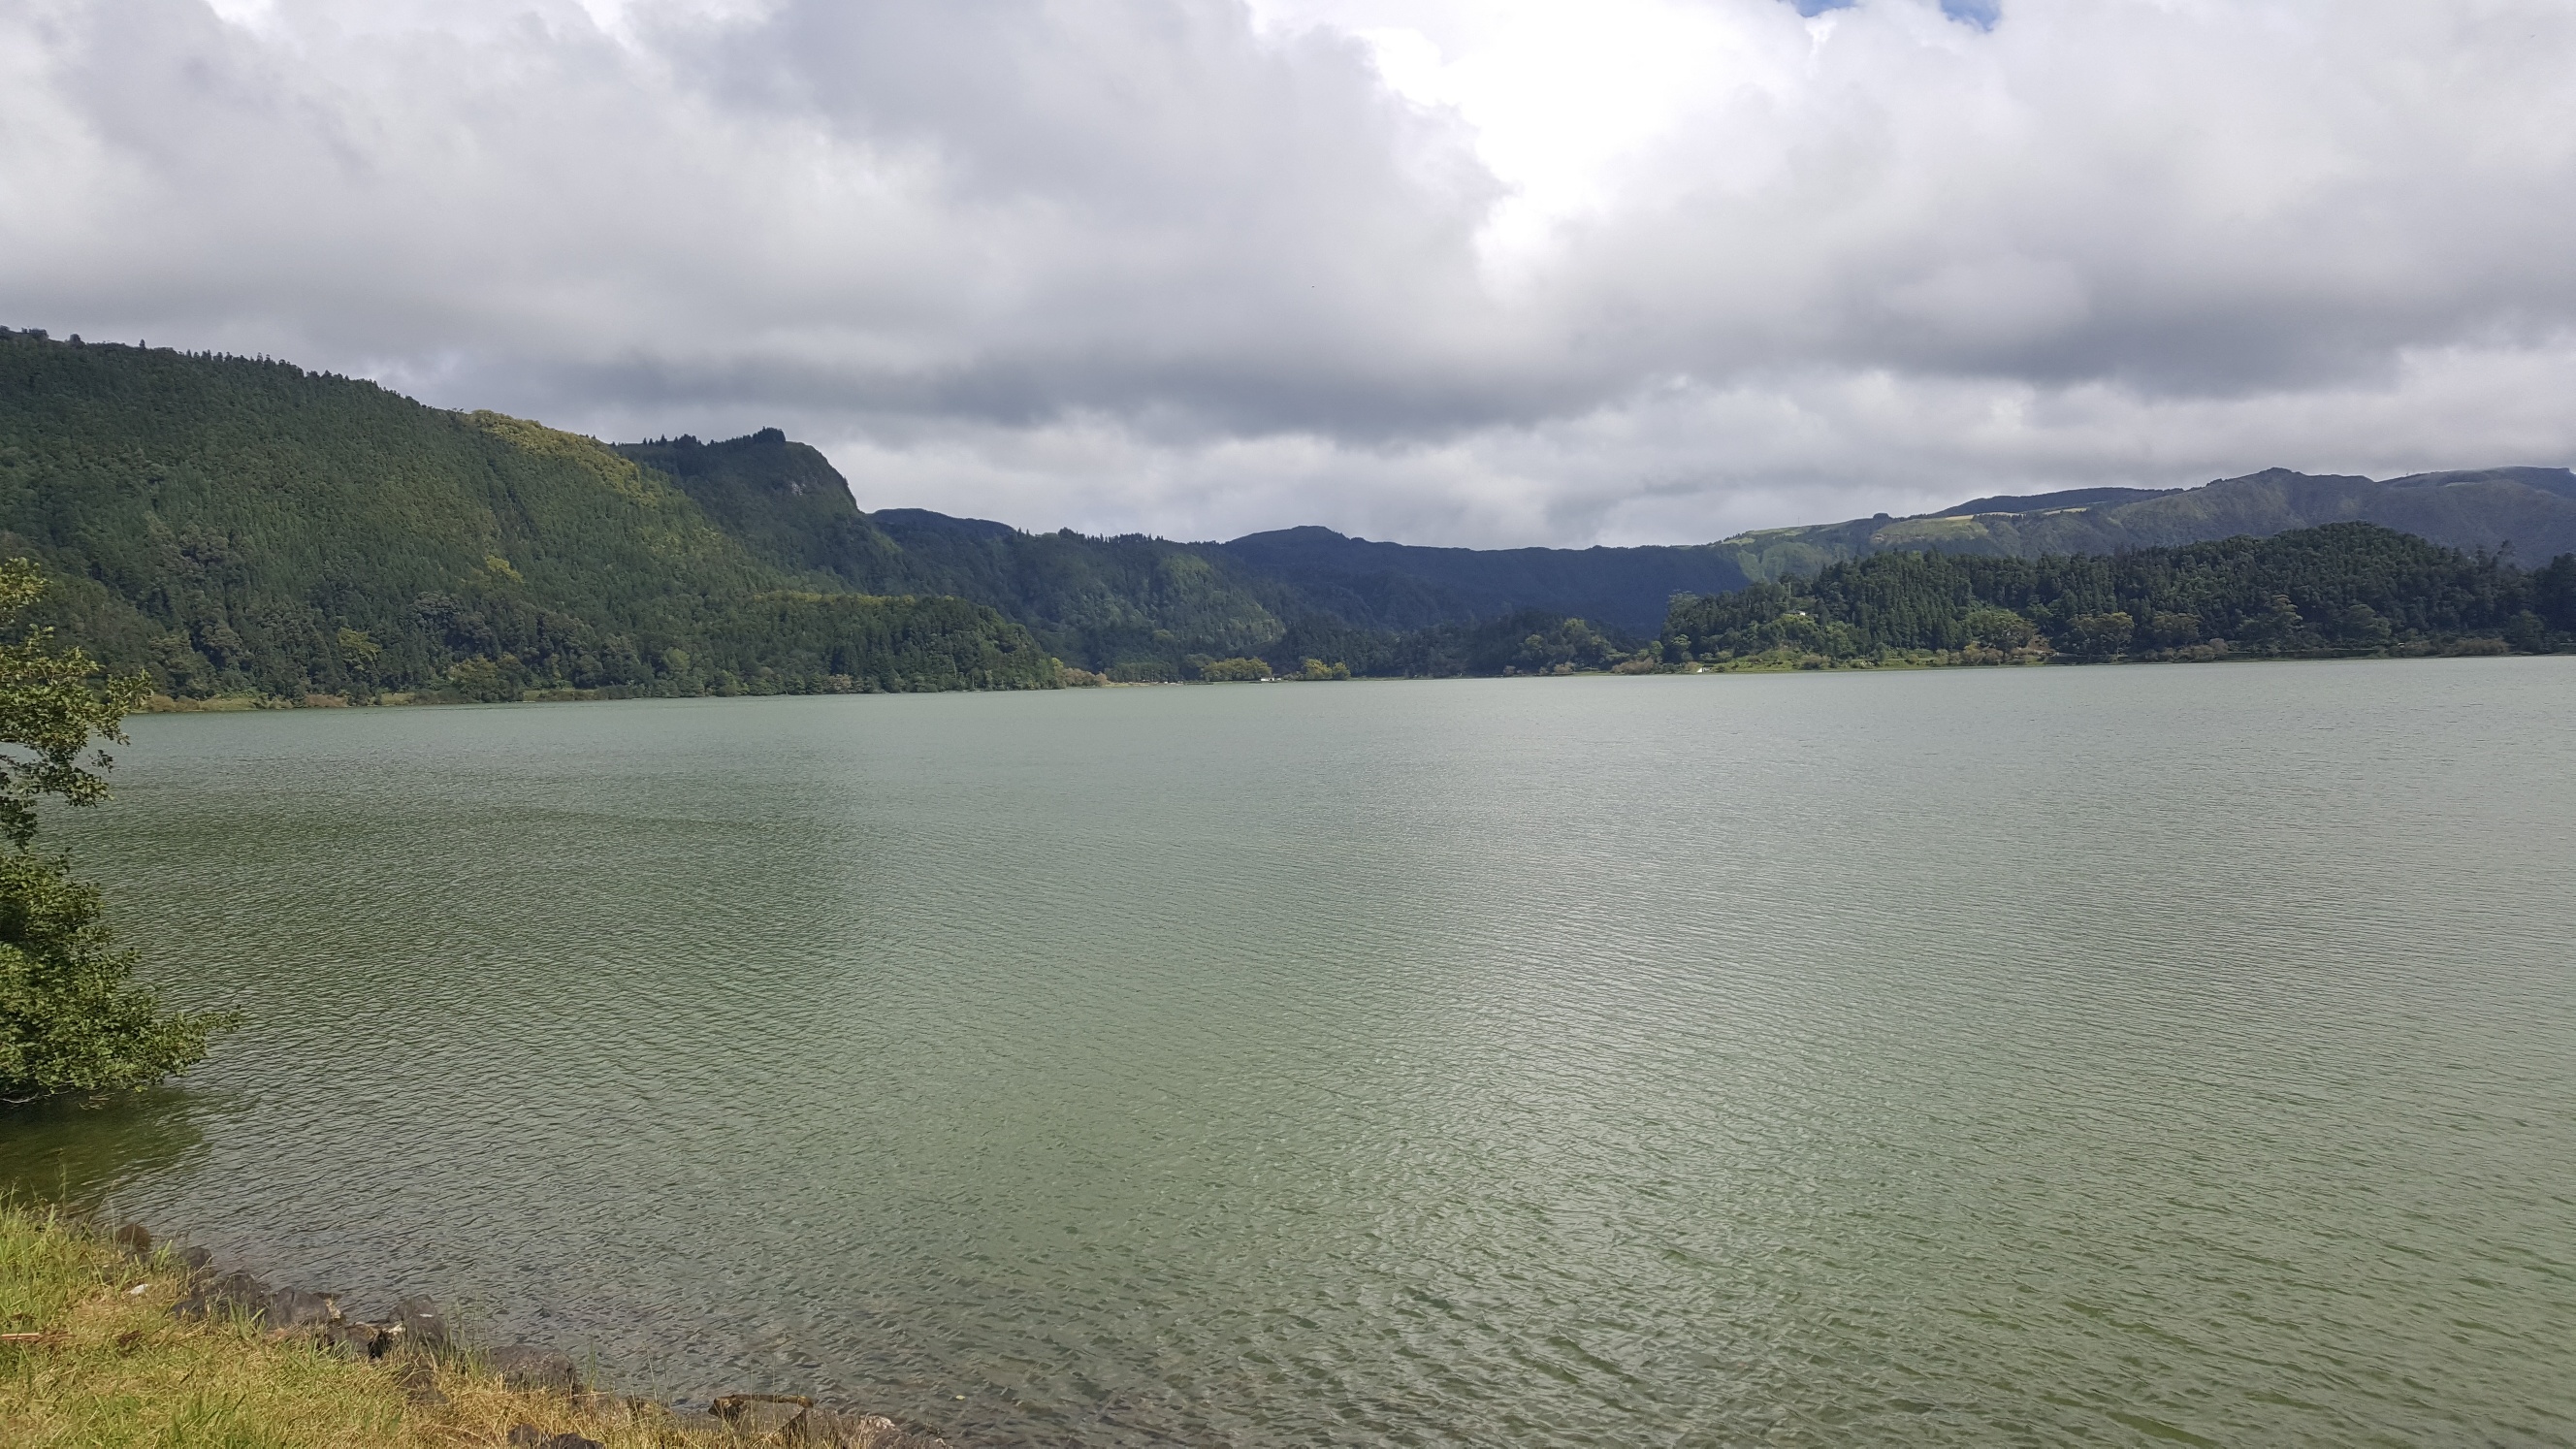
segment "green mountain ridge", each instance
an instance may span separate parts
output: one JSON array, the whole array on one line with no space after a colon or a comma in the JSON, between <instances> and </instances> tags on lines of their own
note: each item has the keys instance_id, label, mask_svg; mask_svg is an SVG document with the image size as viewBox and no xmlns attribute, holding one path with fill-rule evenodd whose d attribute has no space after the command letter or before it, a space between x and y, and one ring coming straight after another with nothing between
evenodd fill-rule
<instances>
[{"instance_id":1,"label":"green mountain ridge","mask_svg":"<svg viewBox=\"0 0 2576 1449\"><path fill-rule=\"evenodd\" d=\"M1054 684L1057 668L1024 630L990 610L952 599L843 599L762 560L668 479L593 441L494 413L438 411L369 383L266 361L13 335L0 337L0 549L35 557L55 578L48 619L116 669L144 669L166 694L359 695L423 690L465 698L513 698L543 688L665 695L758 690L963 688Z\"/></svg>"},{"instance_id":2,"label":"green mountain ridge","mask_svg":"<svg viewBox=\"0 0 2576 1449\"><path fill-rule=\"evenodd\" d=\"M1755 531L1720 542L1753 579L1771 581L1876 552L1921 551L2020 557L2114 553L2244 536L2261 537L2338 522L2370 522L2464 551L2503 551L2536 563L2576 550L2576 474L2565 468L2509 467L2416 474L2382 481L2351 475L2311 475L2278 468L2178 490L2091 489L2033 496L1976 500L1938 513Z\"/></svg>"},{"instance_id":3,"label":"green mountain ridge","mask_svg":"<svg viewBox=\"0 0 2576 1449\"><path fill-rule=\"evenodd\" d=\"M689 436L614 446L619 455L671 478L701 509L762 561L815 587L889 595L937 595L973 600L1025 625L1052 654L1080 668L1108 670L1127 660L1143 665L1142 678L1184 677L1185 658L1231 656L1278 643L1288 628L1272 605L1293 614L1293 602L1276 590L1187 546L1136 536L1101 540L1071 533L1029 534L1003 526L908 509L862 515L843 479L819 451L768 428L740 438L708 443Z\"/></svg>"},{"instance_id":4,"label":"green mountain ridge","mask_svg":"<svg viewBox=\"0 0 2576 1449\"><path fill-rule=\"evenodd\" d=\"M902 507L863 514L821 453L769 429L717 443L687 437L617 445L621 455L672 476L707 513L773 566L867 592L947 594L982 602L1025 624L1058 656L1080 667L1141 677L1189 678L1192 660L1260 653L1401 652L1394 637L1434 629L1474 626L1525 613L1583 617L1624 635L1651 635L1674 594L1739 588L1749 580L1713 547L1475 550L1375 543L1312 527L1257 534L1223 543L1183 543L1140 535L1093 537L1072 532L1028 533L1001 523Z\"/></svg>"},{"instance_id":5,"label":"green mountain ridge","mask_svg":"<svg viewBox=\"0 0 2576 1449\"><path fill-rule=\"evenodd\" d=\"M2528 573L2493 553L2470 554L2372 523L2347 521L2275 534L2134 549L2111 555L2016 557L1992 554L1885 551L1829 565L1814 575L1758 584L1732 594L1676 601L1660 643L1667 661L1740 667L1820 667L1875 662L2010 663L2050 658L2176 660L2561 651L2576 646L2576 553Z\"/></svg>"},{"instance_id":6,"label":"green mountain ridge","mask_svg":"<svg viewBox=\"0 0 2576 1449\"><path fill-rule=\"evenodd\" d=\"M1311 525L1211 543L1022 532L1006 524L901 507L864 514L843 496L826 459L774 430L720 443L620 445L626 455L675 472L709 510L745 536L779 540L763 555L783 567L826 568L852 588L950 593L984 602L1025 623L1068 662L1186 677L1186 660L1246 651L1396 657L1402 637L1428 629L1482 626L1514 614L1581 617L1621 638L1655 633L1675 595L1716 595L1880 552L1921 551L2019 557L2102 555L2240 536L2264 537L2341 521L2373 522L2469 552L2507 548L2534 562L2576 549L2576 475L2555 467L2467 470L2384 480L2273 470L2187 489L2093 488L1977 499L1931 514L1756 531L1705 545L1618 548L1475 550L1373 542ZM770 487L761 480L805 479L801 493Z\"/></svg>"},{"instance_id":7,"label":"green mountain ridge","mask_svg":"<svg viewBox=\"0 0 2576 1449\"><path fill-rule=\"evenodd\" d=\"M0 550L34 556L57 578L47 618L117 669L143 668L166 694L507 699L552 690L663 694L1054 686L1065 663L1125 681L1194 679L1219 661L1257 658L1285 672L1307 658L1362 674L1439 675L1674 665L1696 661L1676 611L1743 594L1753 608L1783 579L1825 580L1839 565L1916 552L2001 559L2103 558L2221 538L2278 536L2338 523L2387 525L2466 552L2576 550L2576 476L2561 468L2488 469L2380 481L2271 471L2184 490L2105 488L1976 499L1936 514L1760 531L1702 546L1478 550L1378 543L1308 526L1211 543L1037 532L905 507L863 513L828 458L774 428L715 443L682 436L614 446L497 413L436 410L369 383L272 362L0 332ZM2342 566L2371 574L2387 557L2347 547Z\"/></svg>"}]
</instances>

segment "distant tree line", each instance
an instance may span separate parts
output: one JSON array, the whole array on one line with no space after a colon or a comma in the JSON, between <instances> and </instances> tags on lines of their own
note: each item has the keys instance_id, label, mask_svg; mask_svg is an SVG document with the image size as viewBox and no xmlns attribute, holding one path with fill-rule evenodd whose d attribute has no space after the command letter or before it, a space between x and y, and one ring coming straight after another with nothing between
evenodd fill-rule
<instances>
[{"instance_id":1,"label":"distant tree line","mask_svg":"<svg viewBox=\"0 0 2576 1449\"><path fill-rule=\"evenodd\" d=\"M1295 620L1258 656L1215 657L1201 653L1184 653L1175 658L1128 658L1099 671L1101 679L1121 683L1212 681L1270 677L1310 680L1353 678L1445 678L1484 675L1571 673L1608 669L1626 662L1652 645L1629 634L1541 610L1525 610L1479 623L1449 623L1411 631L1372 630L1352 627L1332 615L1308 615ZM1266 659L1300 659L1298 668L1273 670Z\"/></svg>"},{"instance_id":2,"label":"distant tree line","mask_svg":"<svg viewBox=\"0 0 2576 1449\"><path fill-rule=\"evenodd\" d=\"M2576 647L2576 554L2527 571L2501 556L2450 549L2370 523L2338 523L2286 533L2094 556L2009 557L1905 552L1869 556L1725 595L1676 599L1660 641L1661 663L1757 667L1895 662L1971 663L2329 657L2462 652L2549 652Z\"/></svg>"}]
</instances>

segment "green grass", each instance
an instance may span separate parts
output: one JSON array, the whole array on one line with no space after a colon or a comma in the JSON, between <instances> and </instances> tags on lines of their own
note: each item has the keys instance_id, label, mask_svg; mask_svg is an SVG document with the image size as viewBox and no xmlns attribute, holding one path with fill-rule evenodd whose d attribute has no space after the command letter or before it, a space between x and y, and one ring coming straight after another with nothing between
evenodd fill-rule
<instances>
[{"instance_id":1,"label":"green grass","mask_svg":"<svg viewBox=\"0 0 2576 1449\"><path fill-rule=\"evenodd\" d=\"M391 1363L346 1361L304 1340L270 1335L243 1321L181 1322L169 1310L184 1293L187 1270L166 1253L138 1261L88 1226L41 1209L0 1205L0 1333L13 1336L0 1343L0 1444L23 1449L351 1449L361 1446L438 1449L504 1444L512 1426L530 1423L546 1435L574 1431L615 1449L666 1449L725 1441L686 1432L659 1416L595 1415L561 1395L509 1390L465 1363L420 1364L415 1384L434 1383L442 1403L414 1403Z\"/></svg>"}]
</instances>

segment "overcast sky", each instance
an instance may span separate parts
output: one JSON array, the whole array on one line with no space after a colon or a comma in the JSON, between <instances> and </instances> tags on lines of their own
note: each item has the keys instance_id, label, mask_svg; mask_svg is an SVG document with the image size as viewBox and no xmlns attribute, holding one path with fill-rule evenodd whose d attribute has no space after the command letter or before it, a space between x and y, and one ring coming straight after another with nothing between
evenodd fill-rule
<instances>
[{"instance_id":1,"label":"overcast sky","mask_svg":"<svg viewBox=\"0 0 2576 1449\"><path fill-rule=\"evenodd\" d=\"M1489 545L1706 541L1741 529L1937 507L1975 494L2118 483L2173 487L2270 466L2373 474L2576 458L2576 6L2561 0L1876 0L1814 12L1768 0L0 0L0 324L251 353L371 376L440 406L495 408L610 438L779 426L826 449L866 507L926 506L1023 525L1203 538L1308 522L1399 541Z\"/></svg>"}]
</instances>

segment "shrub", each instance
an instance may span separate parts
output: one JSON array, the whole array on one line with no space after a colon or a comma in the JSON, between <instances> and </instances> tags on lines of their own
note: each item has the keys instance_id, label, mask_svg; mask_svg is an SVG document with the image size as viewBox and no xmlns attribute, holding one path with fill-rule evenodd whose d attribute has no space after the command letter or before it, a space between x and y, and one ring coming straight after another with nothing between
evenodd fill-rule
<instances>
[{"instance_id":1,"label":"shrub","mask_svg":"<svg viewBox=\"0 0 2576 1449\"><path fill-rule=\"evenodd\" d=\"M142 676L94 683L98 666L78 649L56 651L48 630L29 627L14 642L0 642L0 1100L22 1102L64 1093L126 1090L150 1085L202 1058L208 1035L230 1020L222 1015L165 1013L155 993L129 984L136 958L113 947L97 890L70 877L67 861L31 851L39 800L49 796L78 807L103 800L110 756L90 750L95 740L123 742L118 723L148 692ZM0 560L0 622L13 619L42 595L45 584L32 561Z\"/></svg>"},{"instance_id":2,"label":"shrub","mask_svg":"<svg viewBox=\"0 0 2576 1449\"><path fill-rule=\"evenodd\" d=\"M0 854L0 1099L20 1102L67 1093L123 1091L149 1086L203 1058L210 1033L230 1022L220 1015L165 1012L155 992L129 984L136 963L134 953L115 949L97 889L71 877L65 861L18 849Z\"/></svg>"},{"instance_id":3,"label":"shrub","mask_svg":"<svg viewBox=\"0 0 2576 1449\"><path fill-rule=\"evenodd\" d=\"M1255 682L1271 677L1271 668L1265 661L1255 658L1239 657L1213 660L1202 666L1200 672L1202 679L1213 682Z\"/></svg>"}]
</instances>

